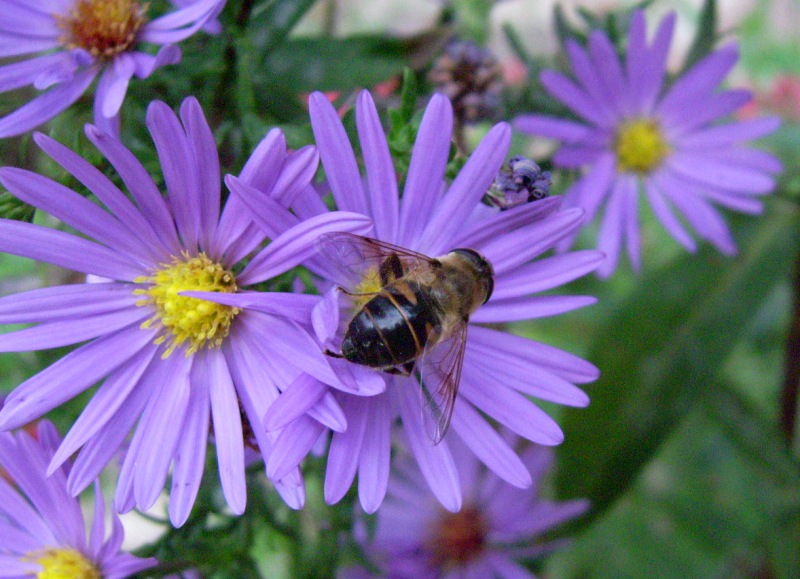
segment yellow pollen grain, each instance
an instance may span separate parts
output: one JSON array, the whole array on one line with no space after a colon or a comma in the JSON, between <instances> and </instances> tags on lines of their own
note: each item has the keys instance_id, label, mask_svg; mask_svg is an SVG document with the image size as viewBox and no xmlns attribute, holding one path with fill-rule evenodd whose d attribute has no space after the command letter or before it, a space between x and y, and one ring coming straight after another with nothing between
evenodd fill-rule
<instances>
[{"instance_id":1,"label":"yellow pollen grain","mask_svg":"<svg viewBox=\"0 0 800 579\"><path fill-rule=\"evenodd\" d=\"M650 119L637 119L622 124L617 134L615 142L618 170L622 172L632 172L646 175L659 166L662 161L669 153L670 149L657 122Z\"/></svg>"},{"instance_id":2,"label":"yellow pollen grain","mask_svg":"<svg viewBox=\"0 0 800 579\"><path fill-rule=\"evenodd\" d=\"M51 548L30 554L23 560L39 563L43 568L34 576L38 579L102 579L102 574L92 562L79 552L70 548Z\"/></svg>"},{"instance_id":3,"label":"yellow pollen grain","mask_svg":"<svg viewBox=\"0 0 800 579\"><path fill-rule=\"evenodd\" d=\"M117 55L130 49L136 42L139 31L146 22L147 4L142 5L136 0L76 0L72 10L65 16L54 16L63 33L60 42L69 49L82 48L96 58L110 60Z\"/></svg>"},{"instance_id":4,"label":"yellow pollen grain","mask_svg":"<svg viewBox=\"0 0 800 579\"><path fill-rule=\"evenodd\" d=\"M228 335L233 320L239 312L239 308L181 295L184 291L198 291L234 293L238 290L233 274L220 264L213 262L203 253L193 257L184 252L180 257L173 257L171 263L165 264L151 276L136 278L135 283L149 286L134 290L134 294L144 298L136 301L136 305L153 307L156 311L153 316L141 324L142 329L158 328L159 334L154 340L154 344L167 344L162 358L166 358L179 346L186 345L186 356L190 355L204 347L219 347Z\"/></svg>"},{"instance_id":5,"label":"yellow pollen grain","mask_svg":"<svg viewBox=\"0 0 800 579\"><path fill-rule=\"evenodd\" d=\"M354 310L358 311L372 298L374 294L378 292L383 288L377 268L373 266L368 269L363 275L361 280L356 286L353 291L355 295L352 296L353 306Z\"/></svg>"}]
</instances>

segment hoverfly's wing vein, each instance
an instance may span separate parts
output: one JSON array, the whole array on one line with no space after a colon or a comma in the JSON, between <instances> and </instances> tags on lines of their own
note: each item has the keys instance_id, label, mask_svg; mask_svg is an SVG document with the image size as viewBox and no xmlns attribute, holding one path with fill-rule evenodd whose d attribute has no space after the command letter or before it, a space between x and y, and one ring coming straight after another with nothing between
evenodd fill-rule
<instances>
[{"instance_id":1,"label":"hoverfly's wing vein","mask_svg":"<svg viewBox=\"0 0 800 579\"><path fill-rule=\"evenodd\" d=\"M398 272L403 275L431 264L433 260L427 256L378 240L344 232L322 234L317 241L318 250L335 264L342 275L341 279L333 280L347 291L355 291L358 286L370 285L374 287L381 287L387 285L399 277ZM386 267L387 260L397 261L399 267ZM383 266L383 271L389 275L387 280L379 280Z\"/></svg>"},{"instance_id":2,"label":"hoverfly's wing vein","mask_svg":"<svg viewBox=\"0 0 800 579\"><path fill-rule=\"evenodd\" d=\"M429 436L434 444L438 444L446 434L450 423L458 390L465 349L468 324L464 323L459 325L448 339L425 349L418 365L419 370L424 423Z\"/></svg>"}]
</instances>

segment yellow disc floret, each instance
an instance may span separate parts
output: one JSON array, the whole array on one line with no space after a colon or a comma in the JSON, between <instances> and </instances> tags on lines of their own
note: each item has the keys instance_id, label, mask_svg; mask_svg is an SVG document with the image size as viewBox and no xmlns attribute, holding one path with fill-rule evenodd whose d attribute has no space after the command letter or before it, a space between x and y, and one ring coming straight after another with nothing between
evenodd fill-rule
<instances>
[{"instance_id":1,"label":"yellow disc floret","mask_svg":"<svg viewBox=\"0 0 800 579\"><path fill-rule=\"evenodd\" d=\"M646 174L657 168L670 151L669 146L665 139L659 126L653 119L637 119L622 124L616 136L615 147L617 158L618 170L622 172L633 172L641 174Z\"/></svg>"},{"instance_id":2,"label":"yellow disc floret","mask_svg":"<svg viewBox=\"0 0 800 579\"><path fill-rule=\"evenodd\" d=\"M36 579L102 579L102 575L95 565L81 553L71 548L50 548L28 555L24 560L35 562L42 566L42 570L35 574Z\"/></svg>"},{"instance_id":3,"label":"yellow disc floret","mask_svg":"<svg viewBox=\"0 0 800 579\"><path fill-rule=\"evenodd\" d=\"M55 16L58 26L65 32L60 42L68 48L82 48L96 58L109 59L131 48L136 42L139 31L146 21L147 4L141 5L137 0L77 0L67 16Z\"/></svg>"},{"instance_id":4,"label":"yellow disc floret","mask_svg":"<svg viewBox=\"0 0 800 579\"><path fill-rule=\"evenodd\" d=\"M203 347L219 347L229 333L232 321L239 312L238 308L178 294L187 291L198 291L235 293L237 289L234 275L220 264L212 261L203 252L194 257L185 252L179 257L173 257L172 262L164 265L151 276L137 278L134 282L151 286L147 289L137 289L133 293L147 297L138 301L137 305L155 307L156 314L142 324L143 330L154 327L162 329L155 341L157 344L166 343L166 349L162 357L166 358L179 346L186 344L186 356L190 355Z\"/></svg>"}]
</instances>

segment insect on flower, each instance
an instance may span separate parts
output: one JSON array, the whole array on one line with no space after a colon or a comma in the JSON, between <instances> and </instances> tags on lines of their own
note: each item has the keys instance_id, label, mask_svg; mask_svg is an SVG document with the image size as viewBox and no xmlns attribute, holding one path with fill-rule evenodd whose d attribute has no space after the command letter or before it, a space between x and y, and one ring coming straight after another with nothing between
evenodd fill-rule
<instances>
[{"instance_id":1,"label":"insect on flower","mask_svg":"<svg viewBox=\"0 0 800 579\"><path fill-rule=\"evenodd\" d=\"M475 250L458 247L444 255L433 258L377 240L346 233L331 233L320 237L320 250L355 283L339 288L352 299L355 313L347 326L339 353L327 351L329 355L394 374L408 376L415 374L419 382L428 433L435 443L440 442L448 429L458 389L465 347L469 317L491 297L494 284L493 266Z\"/></svg>"}]
</instances>

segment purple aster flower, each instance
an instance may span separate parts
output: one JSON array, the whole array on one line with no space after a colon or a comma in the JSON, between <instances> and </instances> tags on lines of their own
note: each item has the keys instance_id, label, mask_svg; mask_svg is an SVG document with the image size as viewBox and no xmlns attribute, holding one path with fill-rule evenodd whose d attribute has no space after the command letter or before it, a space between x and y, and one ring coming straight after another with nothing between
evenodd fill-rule
<instances>
[{"instance_id":1,"label":"purple aster flower","mask_svg":"<svg viewBox=\"0 0 800 579\"><path fill-rule=\"evenodd\" d=\"M156 565L156 559L143 559L119 551L125 534L118 516L112 514L112 529L109 538L105 538L105 504L99 484L95 481L95 502L94 513L88 538L84 518L78 498L71 495L67 489L67 477L71 465L67 462L47 475L48 465L61 440L54 426L45 420L37 425L35 436L25 431L14 434L0 432L0 469L4 469L5 478L0 475L0 536L0 567L3 577L23 579L33 577L71 577L77 579L121 579Z\"/></svg>"},{"instance_id":2,"label":"purple aster flower","mask_svg":"<svg viewBox=\"0 0 800 579\"><path fill-rule=\"evenodd\" d=\"M0 67L0 93L30 85L45 92L13 112L0 119L0 139L21 134L51 119L73 104L87 89L99 73L100 77L95 97L94 112L95 124L107 133L118 134L119 112L131 77L147 78L159 67L180 62L181 50L174 45L207 25L212 31L216 29L215 19L225 4L225 0L182 0L171 2L177 8L153 20L148 20L147 12L149 4L133 0L0 0L0 58L13 58L13 62ZM161 46L155 55L143 50L142 44Z\"/></svg>"},{"instance_id":3,"label":"purple aster flower","mask_svg":"<svg viewBox=\"0 0 800 579\"><path fill-rule=\"evenodd\" d=\"M656 217L670 234L688 250L695 251L696 245L685 224L728 256L736 252L735 243L715 204L732 210L754 214L762 211L760 197L770 192L775 184L772 174L782 171L780 162L769 154L746 147L746 142L766 135L778 128L777 116L725 123L718 122L748 102L752 96L748 90L718 90L718 86L738 60L738 46L733 42L708 55L670 85L665 87L665 66L676 17L670 14L661 23L650 46L646 40L646 22L641 10L633 13L625 62L620 62L608 37L601 30L591 32L587 50L574 41L566 43L575 81L555 71L545 71L540 78L546 89L579 117L583 122L540 115L523 115L516 118L513 125L522 132L549 137L562 142L553 163L564 168L587 168L585 174L565 192L564 207L584 207L589 222L598 212L602 203L606 204L598 235L598 246L609 258L597 271L604 277L614 272L624 238L633 269L640 269L639 192L643 190Z\"/></svg>"},{"instance_id":4,"label":"purple aster flower","mask_svg":"<svg viewBox=\"0 0 800 579\"><path fill-rule=\"evenodd\" d=\"M171 521L178 526L187 518L200 483L209 431L213 429L223 493L232 511L241 514L245 505L244 445L258 447L265 458L277 433L265 433L260 422L279 390L303 372L334 386L342 385L311 337L297 323L308 318L319 297L270 292L263 311L220 305L181 295L188 290L248 295L240 288L266 282L299 264L315 251L314 238L323 231L367 231L372 224L362 216L344 212L325 214L287 229L239 270L237 264L261 244L265 236L234 197L221 209L220 170L214 138L196 99L185 99L178 118L163 102L151 103L146 116L164 174L166 197L129 150L113 137L88 125L86 135L112 164L130 193L130 198L98 170L64 146L41 134L33 136L41 148L96 196L104 207L45 177L18 168L0 168L0 181L13 195L59 219L88 238L29 223L0 220L0 250L104 278L104 282L38 289L0 299L0 322L38 324L0 337L0 351L37 350L87 342L23 383L9 395L0 414L0 430L24 425L98 382L103 382L56 452L47 473L53 472L73 453L81 449L68 480L68 489L76 494L94 479L139 420L121 468L115 501L119 511L151 507L161 491L172 463ZM312 146L287 155L283 135L275 130L266 137L243 170L241 180L258 185L272 195L292 197L315 173L318 155ZM300 507L304 494L299 472L291 472L275 484L290 506ZM315 416L332 429L342 430L332 396L319 400Z\"/></svg>"},{"instance_id":5,"label":"purple aster flower","mask_svg":"<svg viewBox=\"0 0 800 579\"><path fill-rule=\"evenodd\" d=\"M377 514L373 534L366 532L364 520L359 520L356 527L356 538L368 559L386 576L395 578L478 577L517 578L534 576L518 562L538 557L563 545L563 541L536 543L537 538L558 525L581 515L590 507L587 500L575 500L557 503L540 497L541 483L552 463L553 453L546 447L530 446L521 452L522 461L531 473L533 483L528 489L520 489L510 485L480 465L473 455L461 444L453 444L452 449L464 488L464 504L460 511L453 513L442 508L429 493L423 477L406 456L397 461L395 473L391 478L385 502Z\"/></svg>"},{"instance_id":6,"label":"purple aster flower","mask_svg":"<svg viewBox=\"0 0 800 579\"><path fill-rule=\"evenodd\" d=\"M436 497L452 512L461 507L461 488L448 440L457 436L499 476L518 487L529 487L532 479L519 457L491 426L487 416L532 441L553 445L564 438L557 424L529 399L528 395L566 405L585 406L589 398L573 384L596 380L596 367L559 349L486 326L562 313L594 302L593 297L535 296L535 292L549 290L594 270L604 257L599 251L584 251L534 260L581 225L583 210L576 208L558 212L558 198L549 198L502 212L480 203L503 163L509 147L510 127L500 123L490 131L449 187L444 180L453 129L453 109L445 96L435 94L424 113L401 199L387 143L372 97L365 91L358 98L356 118L367 177L363 179L343 126L331 104L318 92L309 97L312 125L331 192L338 208L372 217L375 228L373 238L430 256L440 256L455 248L472 248L487 258L494 267L494 294L470 319L465 356L449 434L438 444L433 444L423 424L416 378L394 375L331 357L330 364L344 377L365 371L386 382L386 391L374 396L354 396L342 389L333 393L345 414L348 430L334 433L330 444L324 492L327 501L334 504L344 496L358 472L360 501L366 512L374 512L382 502L388 480L391 449L390 426L399 415L410 447ZM327 429L303 413L308 406L329 393L329 388L313 377L303 377L282 393L264 420L271 432L283 427L268 461L268 476L280 478L297 465ZM333 286L342 272L320 255L304 262L332 288L314 311L313 326L321 349L340 350L342 327L355 313ZM315 219L328 211L317 192L309 186L290 204L299 219ZM260 204L258 192L243 185L230 187L252 209L254 218L263 228L275 227L270 205Z\"/></svg>"}]
</instances>

